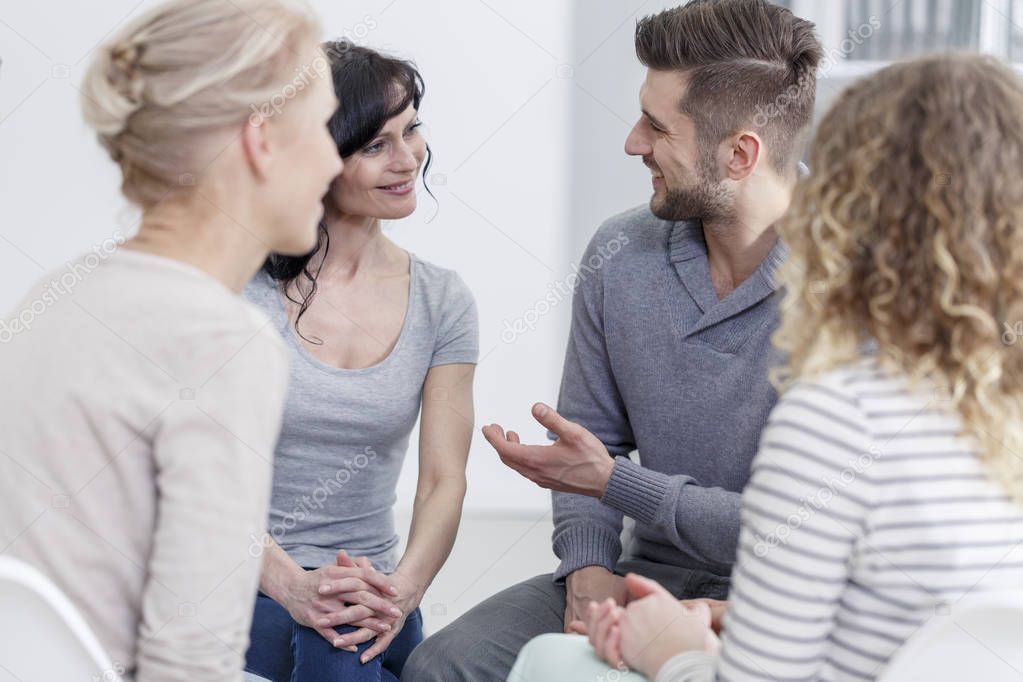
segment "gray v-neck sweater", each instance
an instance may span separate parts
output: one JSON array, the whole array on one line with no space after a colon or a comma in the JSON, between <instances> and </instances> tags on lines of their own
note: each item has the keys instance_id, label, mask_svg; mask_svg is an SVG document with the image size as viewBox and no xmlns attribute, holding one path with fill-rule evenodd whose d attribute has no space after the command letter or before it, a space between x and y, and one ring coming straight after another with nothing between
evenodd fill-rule
<instances>
[{"instance_id":1,"label":"gray v-neck sweater","mask_svg":"<svg viewBox=\"0 0 1023 682\"><path fill-rule=\"evenodd\" d=\"M602 499L563 493L554 493L554 551L561 560L555 580L583 566L602 565L613 571L622 550L620 539L623 515L635 519L634 557L728 576L735 558L739 531L740 494L747 481L761 431L778 397L767 377L769 367L780 358L769 340L779 321L779 294L772 275L788 253L779 240L753 275L720 301L711 281L702 226L699 222L668 222L654 217L645 205L608 219L599 229L583 256L559 400L560 413L597 434L617 461ZM627 458L632 449L639 452L640 465Z\"/></svg>"}]
</instances>

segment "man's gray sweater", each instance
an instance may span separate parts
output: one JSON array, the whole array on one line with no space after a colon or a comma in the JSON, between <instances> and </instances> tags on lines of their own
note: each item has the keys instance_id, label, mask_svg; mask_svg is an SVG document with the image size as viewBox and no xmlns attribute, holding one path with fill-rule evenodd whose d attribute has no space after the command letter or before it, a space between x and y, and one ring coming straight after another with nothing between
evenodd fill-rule
<instances>
[{"instance_id":1,"label":"man's gray sweater","mask_svg":"<svg viewBox=\"0 0 1023 682\"><path fill-rule=\"evenodd\" d=\"M728 576L735 558L739 531L740 494L747 481L759 437L778 395L768 381L768 369L780 358L769 340L778 323L780 295L772 274L788 254L779 240L758 268L729 295L719 300L711 279L702 225L698 222L671 222L656 218L645 205L609 219L600 227L583 256L573 303L573 316L559 400L559 412L593 432L617 460L602 499L563 493L554 493L554 549L561 561L555 580L583 566L600 565L613 570L622 551L620 537L623 515L636 519L634 557ZM627 457L638 449L640 465Z\"/></svg>"}]
</instances>

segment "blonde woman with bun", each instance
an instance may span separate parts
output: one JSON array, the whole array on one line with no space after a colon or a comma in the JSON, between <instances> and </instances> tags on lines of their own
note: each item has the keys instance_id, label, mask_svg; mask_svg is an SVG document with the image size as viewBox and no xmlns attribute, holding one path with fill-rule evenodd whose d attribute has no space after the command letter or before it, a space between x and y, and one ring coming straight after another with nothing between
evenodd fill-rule
<instances>
[{"instance_id":1,"label":"blonde woman with bun","mask_svg":"<svg viewBox=\"0 0 1023 682\"><path fill-rule=\"evenodd\" d=\"M314 247L322 196L343 165L325 125L337 106L321 50L319 22L302 4L277 0L177 0L160 5L127 25L97 51L80 87L85 119L121 170L123 195L143 212L138 233L102 258L91 252L68 266L80 276L72 291L55 289L56 272L41 278L6 320L32 310L32 326L8 331L0 358L4 389L0 395L0 549L39 568L71 598L113 661L114 670L94 671L93 679L178 680L240 680L261 561L249 546L265 529L273 454L287 382L287 350L263 313L237 295L270 253L301 254ZM113 231L100 216L77 217L95 234Z\"/></svg>"},{"instance_id":2,"label":"blonde woman with bun","mask_svg":"<svg viewBox=\"0 0 1023 682\"><path fill-rule=\"evenodd\" d=\"M775 375L782 393L763 433L743 500L739 551L720 642L714 631L720 624L706 604L683 606L658 584L632 574L625 581L632 599L624 609L610 602L590 606L588 629L593 648L566 661L564 649L578 650L584 640L533 640L510 680L584 680L598 657L646 675L619 674L621 680L872 680L882 675L893 654L929 620L953 614L972 594L1023 590L1023 345L1014 332L1023 316L1023 186L1017 178L1023 153L1023 85L1014 71L990 57L945 54L891 66L847 89L823 118L810 151L811 175L797 186L791 207L777 229L792 253L778 275L787 292L775 345L788 356Z\"/></svg>"}]
</instances>

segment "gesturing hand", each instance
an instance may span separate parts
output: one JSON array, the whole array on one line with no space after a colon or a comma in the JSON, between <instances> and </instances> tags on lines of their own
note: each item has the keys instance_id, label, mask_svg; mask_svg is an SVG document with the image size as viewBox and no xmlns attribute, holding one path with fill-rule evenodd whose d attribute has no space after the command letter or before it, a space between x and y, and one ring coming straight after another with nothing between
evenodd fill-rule
<instances>
[{"instance_id":1,"label":"gesturing hand","mask_svg":"<svg viewBox=\"0 0 1023 682\"><path fill-rule=\"evenodd\" d=\"M532 409L533 416L540 424L557 435L560 440L550 445L524 445L515 431L505 432L501 425L493 424L483 427L482 432L486 439L495 449L504 463L543 488L595 497L602 496L615 463L603 443L585 428L566 419L552 408L542 403L536 403Z\"/></svg>"}]
</instances>

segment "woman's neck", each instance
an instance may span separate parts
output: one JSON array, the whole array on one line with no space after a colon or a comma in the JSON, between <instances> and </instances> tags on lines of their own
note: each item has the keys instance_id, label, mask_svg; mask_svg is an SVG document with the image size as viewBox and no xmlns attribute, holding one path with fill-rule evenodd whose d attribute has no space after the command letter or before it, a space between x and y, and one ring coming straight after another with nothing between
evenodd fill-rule
<instances>
[{"instance_id":1,"label":"woman's neck","mask_svg":"<svg viewBox=\"0 0 1023 682\"><path fill-rule=\"evenodd\" d=\"M321 248L310 261L310 270L315 271L322 261L320 276L326 280L332 278L351 279L361 272L382 269L389 269L401 255L399 248L383 235L380 220L374 217L342 215L328 211L325 220L329 241L329 249Z\"/></svg>"},{"instance_id":2,"label":"woman's neck","mask_svg":"<svg viewBox=\"0 0 1023 682\"><path fill-rule=\"evenodd\" d=\"M262 240L244 227L245 223L230 217L221 210L168 203L144 213L138 232L125 243L124 247L183 262L205 272L231 290L240 293L262 265L268 254L268 248Z\"/></svg>"}]
</instances>

